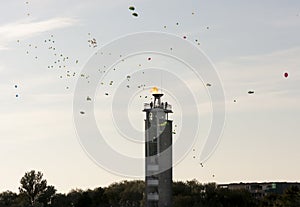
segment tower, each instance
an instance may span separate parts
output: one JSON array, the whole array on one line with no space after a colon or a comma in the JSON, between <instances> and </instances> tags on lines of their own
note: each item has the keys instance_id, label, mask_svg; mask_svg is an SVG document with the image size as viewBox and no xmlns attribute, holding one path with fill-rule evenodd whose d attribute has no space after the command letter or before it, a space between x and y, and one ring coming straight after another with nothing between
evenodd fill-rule
<instances>
[{"instance_id":1,"label":"tower","mask_svg":"<svg viewBox=\"0 0 300 207\"><path fill-rule=\"evenodd\" d=\"M154 93L154 102L144 104L144 112L146 112L145 129L145 182L146 190L145 188L146 207L172 207L172 121L168 119L168 113L172 113L171 106L166 101L165 103L161 102L161 98L164 94Z\"/></svg>"}]
</instances>

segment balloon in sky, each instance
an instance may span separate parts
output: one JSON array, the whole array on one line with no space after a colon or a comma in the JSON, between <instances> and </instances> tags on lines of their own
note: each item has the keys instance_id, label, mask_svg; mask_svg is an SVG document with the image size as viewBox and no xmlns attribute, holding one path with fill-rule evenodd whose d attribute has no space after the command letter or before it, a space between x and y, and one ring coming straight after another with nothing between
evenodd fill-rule
<instances>
[{"instance_id":1,"label":"balloon in sky","mask_svg":"<svg viewBox=\"0 0 300 207\"><path fill-rule=\"evenodd\" d=\"M289 74L286 72L284 74L285 79L286 78L287 78Z\"/></svg>"}]
</instances>

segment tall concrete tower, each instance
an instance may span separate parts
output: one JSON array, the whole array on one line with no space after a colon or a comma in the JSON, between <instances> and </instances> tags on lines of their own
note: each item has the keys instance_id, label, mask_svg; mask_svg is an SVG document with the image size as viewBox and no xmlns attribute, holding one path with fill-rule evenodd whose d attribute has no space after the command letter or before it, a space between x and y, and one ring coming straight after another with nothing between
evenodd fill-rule
<instances>
[{"instance_id":1,"label":"tall concrete tower","mask_svg":"<svg viewBox=\"0 0 300 207\"><path fill-rule=\"evenodd\" d=\"M146 207L172 207L172 121L168 119L168 113L172 113L171 106L166 101L165 103L161 102L161 98L164 94L154 93L154 102L144 104L144 112L146 112L145 129L145 174L145 178L146 190L145 188Z\"/></svg>"}]
</instances>

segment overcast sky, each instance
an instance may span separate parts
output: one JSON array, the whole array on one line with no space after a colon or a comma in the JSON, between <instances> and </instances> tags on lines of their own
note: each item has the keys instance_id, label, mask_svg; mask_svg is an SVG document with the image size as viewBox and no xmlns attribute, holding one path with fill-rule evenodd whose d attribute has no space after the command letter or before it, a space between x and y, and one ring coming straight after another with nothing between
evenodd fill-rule
<instances>
[{"instance_id":1,"label":"overcast sky","mask_svg":"<svg viewBox=\"0 0 300 207\"><path fill-rule=\"evenodd\" d=\"M199 119L201 124L199 136L192 150L173 168L174 180L187 180L195 178L201 182L215 182L219 183L261 181L300 181L300 149L300 131L299 127L300 119L300 2L296 0L281 1L277 0L254 1L216 0L205 1L153 0L131 1L117 0L111 1L97 0L42 0L12 0L0 2L0 104L0 191L9 190L18 191L19 181L25 172L32 169L42 171L49 184L53 185L61 192L67 192L73 188L85 189L108 185L114 182L132 178L113 174L98 166L85 152L78 139L73 118L73 97L77 81L81 78L81 71L92 56L104 46L123 36L134 33L148 31L162 32L174 35L202 50L210 59L219 75L225 93L226 119L223 134L216 150L201 167L199 161L204 137L208 134L211 115L209 95L204 92L197 102L200 113ZM102 117L112 117L100 105L105 92L100 85L95 96L101 97L95 103L95 111L98 127L110 136L110 144L117 150L129 156L143 156L143 145L127 146L125 142L120 145L116 127ZM150 101L150 92L147 87L162 81L149 82L146 88L138 93L133 90L131 96L134 97L128 105L130 123L139 130L143 131L143 102ZM175 70L180 64L156 54L150 57L159 61L151 63L145 59L149 56L138 55L116 67L130 68L133 63L141 64L142 69L150 68L173 67L176 75L185 79L185 74ZM188 104L179 104L185 94L181 91L176 91L176 83L171 83L166 76L162 88L172 88L176 97L166 96L174 106L174 114L172 118L180 131L181 119ZM106 86L111 79L121 86L127 84L126 76L117 72L107 75ZM154 72L145 79L132 79L130 83L132 85L155 79ZM206 91L205 84L190 81L190 85L197 85L193 88ZM174 135L174 139L180 139L180 133ZM135 6L135 11L128 10L130 6ZM97 43L89 41L95 39ZM247 93L254 90L254 94ZM138 16L133 16L134 11Z\"/></svg>"}]
</instances>

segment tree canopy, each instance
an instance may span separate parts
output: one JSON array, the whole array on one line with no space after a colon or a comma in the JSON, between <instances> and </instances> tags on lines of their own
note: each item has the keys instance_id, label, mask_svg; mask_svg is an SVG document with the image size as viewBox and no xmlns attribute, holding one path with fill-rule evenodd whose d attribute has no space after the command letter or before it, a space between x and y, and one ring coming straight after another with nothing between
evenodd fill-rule
<instances>
[{"instance_id":1,"label":"tree canopy","mask_svg":"<svg viewBox=\"0 0 300 207\"><path fill-rule=\"evenodd\" d=\"M55 194L56 190L53 186L49 186L47 185L47 181L43 178L43 174L40 172L36 172L33 170L29 172L26 172L24 176L22 177L20 182L21 186L19 188L20 194L27 198L27 200L30 206L35 207L42 206L46 206L51 203L51 199L54 194Z\"/></svg>"},{"instance_id":2,"label":"tree canopy","mask_svg":"<svg viewBox=\"0 0 300 207\"><path fill-rule=\"evenodd\" d=\"M32 171L28 172L21 178L19 190L18 194L10 191L0 192L0 207L87 207L144 207L144 193L145 185L144 181L139 180L131 181L124 181L112 184L107 187L100 187L90 190L73 189L68 194L57 193L54 186L48 185L41 172ZM185 182L181 181L173 182L173 207L181 207L185 206L194 207L250 207L254 206L263 207L296 207L300 206L300 189L296 186L292 186L285 190L283 194L279 194L271 193L259 199L252 196L250 192L246 190L232 190L224 188L220 188L214 183L203 184L195 180Z\"/></svg>"}]
</instances>

